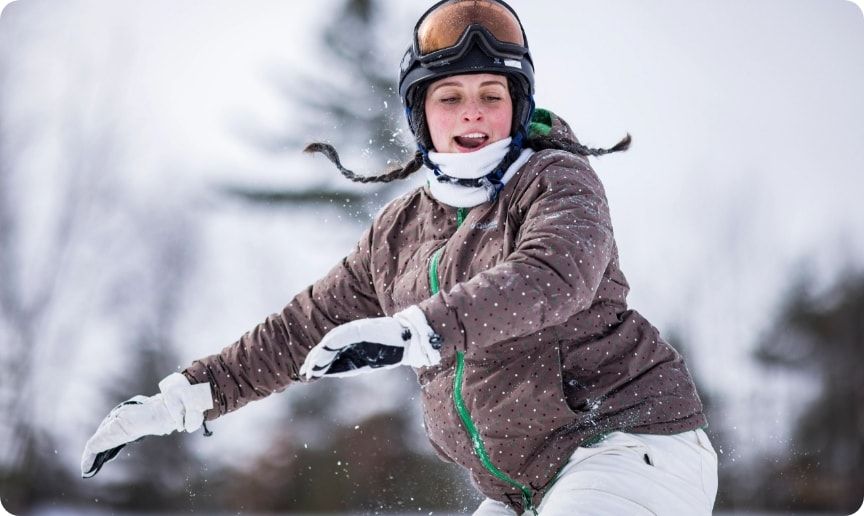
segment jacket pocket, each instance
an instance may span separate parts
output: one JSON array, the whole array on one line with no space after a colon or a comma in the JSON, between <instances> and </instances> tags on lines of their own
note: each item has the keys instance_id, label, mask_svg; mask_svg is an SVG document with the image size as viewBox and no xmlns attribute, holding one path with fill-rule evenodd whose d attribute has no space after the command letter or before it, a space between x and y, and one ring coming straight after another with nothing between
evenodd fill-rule
<instances>
[{"instance_id":1,"label":"jacket pocket","mask_svg":"<svg viewBox=\"0 0 864 516\"><path fill-rule=\"evenodd\" d=\"M558 347L559 387L561 391L561 396L570 411L581 419L588 417L599 409L603 400L599 397L592 397L589 387L583 380L565 368L565 354L572 348L568 345L568 341L560 341Z\"/></svg>"}]
</instances>

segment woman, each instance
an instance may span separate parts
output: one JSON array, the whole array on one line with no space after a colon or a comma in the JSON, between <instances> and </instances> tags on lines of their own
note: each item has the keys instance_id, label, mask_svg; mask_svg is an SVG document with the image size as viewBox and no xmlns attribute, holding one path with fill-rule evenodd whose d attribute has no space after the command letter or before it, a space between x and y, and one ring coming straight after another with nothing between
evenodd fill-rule
<instances>
[{"instance_id":1,"label":"woman","mask_svg":"<svg viewBox=\"0 0 864 516\"><path fill-rule=\"evenodd\" d=\"M469 469L477 487L487 498L474 514L710 514L717 488L716 456L703 430L706 422L698 395L681 357L639 313L626 307L627 282L620 270L605 193L586 156L627 149L629 137L611 149L587 149L576 140L567 124L549 111L535 109L533 64L521 22L509 6L499 0L438 2L421 17L401 67L399 90L419 149L410 163L383 176L361 177L343 167L333 147L318 143L306 149L326 154L348 178L359 182L400 180L426 165L427 184L394 200L379 213L352 253L284 308L218 354L197 361L159 383L160 395L134 398L114 409L87 444L82 462L83 476L92 476L128 442L141 437L199 428L204 423L298 381L372 373L377 369L409 365L417 370L428 438L441 457Z\"/></svg>"}]
</instances>

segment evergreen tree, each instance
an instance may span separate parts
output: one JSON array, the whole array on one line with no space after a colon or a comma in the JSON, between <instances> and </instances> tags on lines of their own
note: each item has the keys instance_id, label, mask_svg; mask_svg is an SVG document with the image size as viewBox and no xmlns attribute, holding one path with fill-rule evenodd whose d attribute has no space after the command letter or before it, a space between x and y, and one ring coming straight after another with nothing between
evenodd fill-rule
<instances>
[{"instance_id":1,"label":"evergreen tree","mask_svg":"<svg viewBox=\"0 0 864 516\"><path fill-rule=\"evenodd\" d=\"M398 90L396 67L393 62L384 62L384 42L391 38L383 19L383 7L379 0L346 0L322 30L321 40L323 47L320 70L314 75L279 72L279 83L287 101L299 108L299 115L286 122L286 132L274 134L246 127L238 130L257 148L273 153L298 152L313 140L323 140L333 144L338 150L346 167L364 175L376 175L410 158L413 150L406 147L404 135L407 130ZM405 186L397 183L367 185L360 190L353 190L334 168L331 175L322 177L316 186L305 190L265 188L234 184L223 187L223 191L235 197L256 203L297 205L334 206L361 218L370 216L396 191ZM369 170L352 168L364 162L372 164Z\"/></svg>"}]
</instances>

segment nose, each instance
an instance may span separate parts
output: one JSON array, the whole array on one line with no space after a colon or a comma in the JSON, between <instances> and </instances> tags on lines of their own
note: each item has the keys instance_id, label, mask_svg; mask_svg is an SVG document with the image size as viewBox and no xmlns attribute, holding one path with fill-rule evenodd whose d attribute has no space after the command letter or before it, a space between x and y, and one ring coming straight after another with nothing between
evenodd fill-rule
<instances>
[{"instance_id":1,"label":"nose","mask_svg":"<svg viewBox=\"0 0 864 516\"><path fill-rule=\"evenodd\" d=\"M465 103L464 108L462 115L463 121L468 122L477 121L483 119L483 111L481 107L480 103L475 100L471 100Z\"/></svg>"}]
</instances>

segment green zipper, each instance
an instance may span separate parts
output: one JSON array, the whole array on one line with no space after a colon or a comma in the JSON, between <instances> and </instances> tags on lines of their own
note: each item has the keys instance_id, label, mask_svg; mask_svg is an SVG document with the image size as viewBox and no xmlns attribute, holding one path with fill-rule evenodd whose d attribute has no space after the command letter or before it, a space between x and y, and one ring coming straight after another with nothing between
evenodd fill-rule
<instances>
[{"instance_id":1,"label":"green zipper","mask_svg":"<svg viewBox=\"0 0 864 516\"><path fill-rule=\"evenodd\" d=\"M453 399L458 414L470 437L473 450L484 467L494 476L500 480L520 490L524 510L530 510L536 514L533 504L531 489L515 480L499 469L493 464L475 424L472 419L470 413L465 405L462 390L464 375L464 352L456 351L456 368L453 386ZM440 257L443 251L443 245L431 257L429 267L429 276L430 288L432 295L438 294L440 288L438 276L438 268ZM461 226L467 214L468 208L457 208L457 227Z\"/></svg>"},{"instance_id":2,"label":"green zipper","mask_svg":"<svg viewBox=\"0 0 864 516\"><path fill-rule=\"evenodd\" d=\"M467 208L457 208L457 228L460 227L464 220L467 214L468 210Z\"/></svg>"},{"instance_id":3,"label":"green zipper","mask_svg":"<svg viewBox=\"0 0 864 516\"><path fill-rule=\"evenodd\" d=\"M430 289L433 296L439 292L438 269L438 264L440 256L443 251L443 246L434 252L431 258L429 268L429 273Z\"/></svg>"},{"instance_id":4,"label":"green zipper","mask_svg":"<svg viewBox=\"0 0 864 516\"><path fill-rule=\"evenodd\" d=\"M500 470L492 463L481 437L464 402L462 395L462 386L464 371L464 352L456 351L456 370L454 380L454 387L453 398L458 413L471 439L474 452L478 457L483 466L494 476L500 480L509 484L520 490L522 496L523 508L536 513L533 508L531 489L512 478Z\"/></svg>"}]
</instances>

